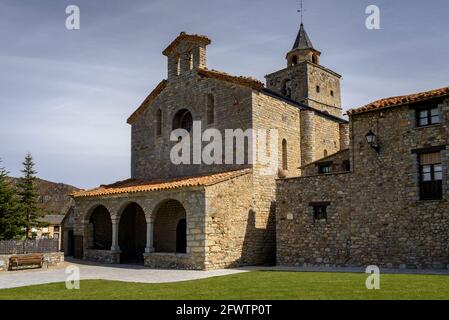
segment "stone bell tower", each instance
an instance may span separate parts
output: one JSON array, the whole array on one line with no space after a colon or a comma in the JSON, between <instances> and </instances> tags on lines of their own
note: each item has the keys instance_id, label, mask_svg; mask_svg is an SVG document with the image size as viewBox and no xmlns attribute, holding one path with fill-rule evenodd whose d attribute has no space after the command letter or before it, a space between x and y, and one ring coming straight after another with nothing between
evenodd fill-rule
<instances>
[{"instance_id":1,"label":"stone bell tower","mask_svg":"<svg viewBox=\"0 0 449 320\"><path fill-rule=\"evenodd\" d=\"M267 84L267 88L295 101L306 104L314 108L338 117L342 117L340 82L341 76L333 71L322 66L320 63L321 52L314 47L306 31L303 23L301 23L300 28L292 49L288 52L286 57L287 63L287 68L281 70L273 73L266 76Z\"/></svg>"}]
</instances>

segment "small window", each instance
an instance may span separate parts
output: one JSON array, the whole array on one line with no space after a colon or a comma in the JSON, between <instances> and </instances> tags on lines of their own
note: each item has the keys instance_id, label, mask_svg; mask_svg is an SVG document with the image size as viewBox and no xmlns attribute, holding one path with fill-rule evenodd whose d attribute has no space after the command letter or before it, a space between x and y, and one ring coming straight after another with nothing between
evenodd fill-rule
<instances>
[{"instance_id":1,"label":"small window","mask_svg":"<svg viewBox=\"0 0 449 320\"><path fill-rule=\"evenodd\" d=\"M190 52L188 52L188 64L189 70L193 70L193 54L190 50Z\"/></svg>"},{"instance_id":2,"label":"small window","mask_svg":"<svg viewBox=\"0 0 449 320\"><path fill-rule=\"evenodd\" d=\"M318 165L318 173L321 174L328 174L332 172L332 165L330 164L322 164Z\"/></svg>"},{"instance_id":3,"label":"small window","mask_svg":"<svg viewBox=\"0 0 449 320\"><path fill-rule=\"evenodd\" d=\"M441 161L441 156L440 152L434 153L420 154L420 196L421 200L437 200L442 199L443 194L442 189L443 171Z\"/></svg>"},{"instance_id":4,"label":"small window","mask_svg":"<svg viewBox=\"0 0 449 320\"><path fill-rule=\"evenodd\" d=\"M207 120L207 124L213 124L215 119L215 99L214 95L210 94L208 94L207 97L207 114L206 116Z\"/></svg>"},{"instance_id":5,"label":"small window","mask_svg":"<svg viewBox=\"0 0 449 320\"><path fill-rule=\"evenodd\" d=\"M54 226L54 232L59 232L60 228L59 230L59 226Z\"/></svg>"},{"instance_id":6,"label":"small window","mask_svg":"<svg viewBox=\"0 0 449 320\"><path fill-rule=\"evenodd\" d=\"M177 75L178 77L181 73L181 59L179 55L177 58L177 63L176 61L177 65L177 69L176 73L177 71Z\"/></svg>"},{"instance_id":7,"label":"small window","mask_svg":"<svg viewBox=\"0 0 449 320\"><path fill-rule=\"evenodd\" d=\"M350 171L350 161L348 160L344 160L342 163L342 170L345 171Z\"/></svg>"},{"instance_id":8,"label":"small window","mask_svg":"<svg viewBox=\"0 0 449 320\"><path fill-rule=\"evenodd\" d=\"M333 98L334 96L334 91L332 90L331 89L330 94Z\"/></svg>"},{"instance_id":9,"label":"small window","mask_svg":"<svg viewBox=\"0 0 449 320\"><path fill-rule=\"evenodd\" d=\"M291 65L294 66L298 64L298 58L295 54L292 59L292 61Z\"/></svg>"},{"instance_id":10,"label":"small window","mask_svg":"<svg viewBox=\"0 0 449 320\"><path fill-rule=\"evenodd\" d=\"M288 79L284 81L282 88L282 94L288 98L291 98L292 93L291 86L291 80Z\"/></svg>"},{"instance_id":11,"label":"small window","mask_svg":"<svg viewBox=\"0 0 449 320\"><path fill-rule=\"evenodd\" d=\"M314 55L316 54L312 55L312 62L316 64L318 63L318 60L316 55Z\"/></svg>"},{"instance_id":12,"label":"small window","mask_svg":"<svg viewBox=\"0 0 449 320\"><path fill-rule=\"evenodd\" d=\"M439 110L437 106L431 106L433 107L428 107L423 109L419 109L415 112L417 112L417 125L420 127L432 125L441 123L440 122L440 117Z\"/></svg>"},{"instance_id":13,"label":"small window","mask_svg":"<svg viewBox=\"0 0 449 320\"><path fill-rule=\"evenodd\" d=\"M265 147L266 149L266 153L267 157L270 157L271 155L271 150L270 146L271 140L271 131L269 128L266 132L266 139L265 143L266 143Z\"/></svg>"},{"instance_id":14,"label":"small window","mask_svg":"<svg viewBox=\"0 0 449 320\"><path fill-rule=\"evenodd\" d=\"M162 134L162 112L159 108L156 114L156 134L157 136L161 136Z\"/></svg>"},{"instance_id":15,"label":"small window","mask_svg":"<svg viewBox=\"0 0 449 320\"><path fill-rule=\"evenodd\" d=\"M314 222L318 220L318 221L327 220L327 212L329 204L325 203L327 204L313 204L313 216Z\"/></svg>"},{"instance_id":16,"label":"small window","mask_svg":"<svg viewBox=\"0 0 449 320\"><path fill-rule=\"evenodd\" d=\"M288 150L287 141L284 139L282 142L282 169L284 170L288 170Z\"/></svg>"},{"instance_id":17,"label":"small window","mask_svg":"<svg viewBox=\"0 0 449 320\"><path fill-rule=\"evenodd\" d=\"M320 89L321 91L320 86L316 86L316 92L319 93L320 93Z\"/></svg>"}]
</instances>

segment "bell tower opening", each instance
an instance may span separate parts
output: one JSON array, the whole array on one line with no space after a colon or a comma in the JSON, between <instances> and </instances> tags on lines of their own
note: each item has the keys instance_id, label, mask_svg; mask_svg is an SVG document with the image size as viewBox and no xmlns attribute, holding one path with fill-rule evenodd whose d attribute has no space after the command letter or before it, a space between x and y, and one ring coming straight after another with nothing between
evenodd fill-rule
<instances>
[{"instance_id":1,"label":"bell tower opening","mask_svg":"<svg viewBox=\"0 0 449 320\"><path fill-rule=\"evenodd\" d=\"M162 53L167 57L168 63L168 81L175 80L180 76L190 72L191 71L200 68L206 68L206 47L212 42L208 37L201 35L192 35L182 32Z\"/></svg>"}]
</instances>

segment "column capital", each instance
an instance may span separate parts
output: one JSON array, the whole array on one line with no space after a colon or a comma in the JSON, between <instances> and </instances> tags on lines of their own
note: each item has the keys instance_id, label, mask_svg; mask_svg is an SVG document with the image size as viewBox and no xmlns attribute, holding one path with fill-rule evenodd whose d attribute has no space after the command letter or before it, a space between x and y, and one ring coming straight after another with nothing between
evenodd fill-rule
<instances>
[{"instance_id":1,"label":"column capital","mask_svg":"<svg viewBox=\"0 0 449 320\"><path fill-rule=\"evenodd\" d=\"M147 224L154 224L155 219L151 216L145 216Z\"/></svg>"},{"instance_id":2,"label":"column capital","mask_svg":"<svg viewBox=\"0 0 449 320\"><path fill-rule=\"evenodd\" d=\"M114 224L119 224L120 218L116 216L112 216L111 219L111 223Z\"/></svg>"}]
</instances>

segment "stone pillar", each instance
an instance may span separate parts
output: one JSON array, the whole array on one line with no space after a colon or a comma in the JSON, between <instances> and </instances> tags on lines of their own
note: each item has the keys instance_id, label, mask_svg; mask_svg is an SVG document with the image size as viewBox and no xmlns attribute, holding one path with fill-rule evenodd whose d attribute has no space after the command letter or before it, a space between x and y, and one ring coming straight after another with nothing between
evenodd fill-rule
<instances>
[{"instance_id":1,"label":"stone pillar","mask_svg":"<svg viewBox=\"0 0 449 320\"><path fill-rule=\"evenodd\" d=\"M151 218L151 220L147 221L147 234L146 247L145 252L147 253L151 253L155 251L154 246L153 237L154 239L154 222Z\"/></svg>"},{"instance_id":2,"label":"stone pillar","mask_svg":"<svg viewBox=\"0 0 449 320\"><path fill-rule=\"evenodd\" d=\"M112 219L112 242L111 251L118 252L116 251L120 251L120 248L118 242L119 224L119 219L115 219Z\"/></svg>"}]
</instances>

